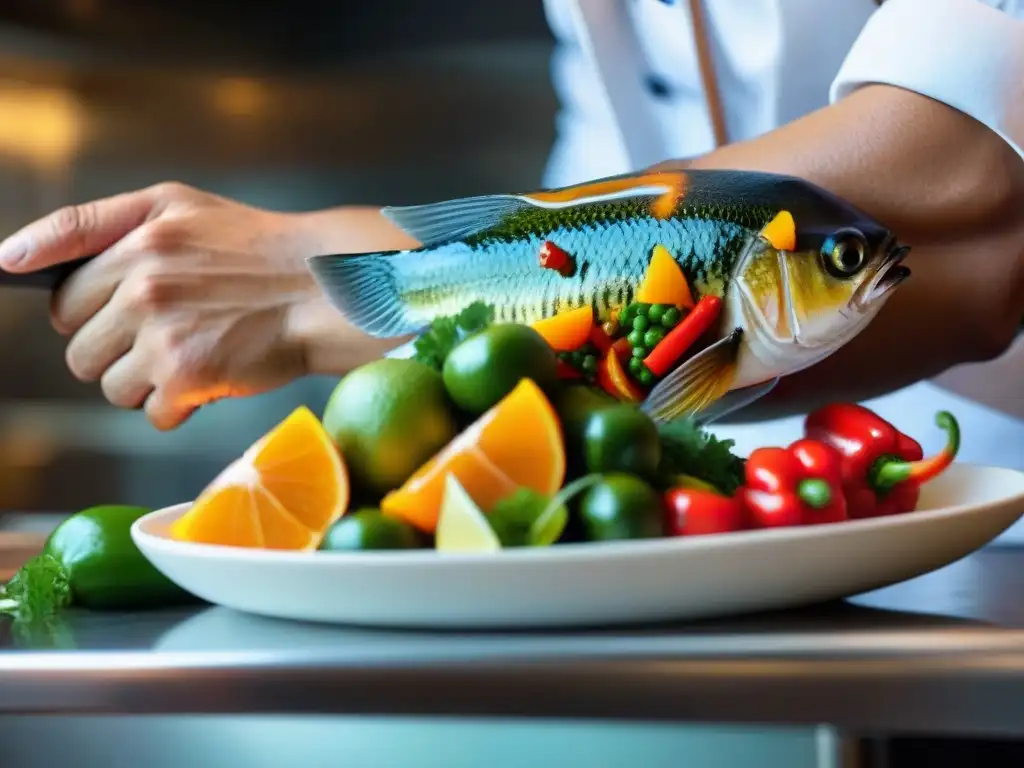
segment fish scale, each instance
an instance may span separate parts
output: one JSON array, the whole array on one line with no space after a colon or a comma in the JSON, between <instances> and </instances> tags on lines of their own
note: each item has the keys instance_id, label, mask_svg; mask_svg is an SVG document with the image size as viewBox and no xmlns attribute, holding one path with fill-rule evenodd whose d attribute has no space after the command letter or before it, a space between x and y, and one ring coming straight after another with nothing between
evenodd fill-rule
<instances>
[{"instance_id":1,"label":"fish scale","mask_svg":"<svg viewBox=\"0 0 1024 768\"><path fill-rule=\"evenodd\" d=\"M531 322L592 302L601 320L607 319L612 310L630 302L645 274L654 246L661 244L669 249L698 293L722 292L750 230L731 221L685 217L662 220L649 216L638 220L591 220L579 226L563 226L515 240L493 237L484 240L457 242L396 256L397 290L410 312L425 322L439 315L455 313L465 306L470 296L494 305L496 320L508 322ZM577 270L567 277L553 270L537 269L543 242L550 241L571 255Z\"/></svg>"}]
</instances>

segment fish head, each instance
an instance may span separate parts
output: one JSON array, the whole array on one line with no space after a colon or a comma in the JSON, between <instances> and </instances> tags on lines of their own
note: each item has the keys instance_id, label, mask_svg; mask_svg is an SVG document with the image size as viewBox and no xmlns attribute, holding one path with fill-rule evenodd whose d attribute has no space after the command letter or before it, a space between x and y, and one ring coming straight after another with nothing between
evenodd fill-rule
<instances>
[{"instance_id":1,"label":"fish head","mask_svg":"<svg viewBox=\"0 0 1024 768\"><path fill-rule=\"evenodd\" d=\"M745 344L756 359L762 376L785 375L810 366L830 355L859 334L877 314L897 286L910 276L910 270L901 263L910 249L898 243L893 233L875 220L819 189L823 196L819 206L802 205L801 215L786 213L785 221L792 222L793 232L782 238L771 232L752 237L733 280L735 318L745 331ZM778 247L783 240L787 247Z\"/></svg>"}]
</instances>

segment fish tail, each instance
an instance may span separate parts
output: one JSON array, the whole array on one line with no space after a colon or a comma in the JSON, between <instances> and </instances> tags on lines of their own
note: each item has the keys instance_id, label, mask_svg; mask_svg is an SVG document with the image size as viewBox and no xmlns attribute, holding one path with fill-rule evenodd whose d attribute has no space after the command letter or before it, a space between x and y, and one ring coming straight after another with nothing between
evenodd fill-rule
<instances>
[{"instance_id":1,"label":"fish tail","mask_svg":"<svg viewBox=\"0 0 1024 768\"><path fill-rule=\"evenodd\" d=\"M324 255L307 258L307 266L335 308L352 324L369 335L380 338L390 338L420 331L422 324L411 317L407 306L402 299L398 281L399 267L394 257L402 251L372 253Z\"/></svg>"}]
</instances>

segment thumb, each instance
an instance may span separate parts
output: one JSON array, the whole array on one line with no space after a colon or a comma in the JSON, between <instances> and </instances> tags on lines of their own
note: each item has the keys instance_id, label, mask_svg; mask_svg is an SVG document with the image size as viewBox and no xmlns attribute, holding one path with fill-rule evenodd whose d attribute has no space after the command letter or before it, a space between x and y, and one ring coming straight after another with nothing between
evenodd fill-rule
<instances>
[{"instance_id":1,"label":"thumb","mask_svg":"<svg viewBox=\"0 0 1024 768\"><path fill-rule=\"evenodd\" d=\"M63 208L28 225L0 243L0 268L12 272L30 272L61 263L99 254L117 242L148 219L158 202L158 197L150 188Z\"/></svg>"}]
</instances>

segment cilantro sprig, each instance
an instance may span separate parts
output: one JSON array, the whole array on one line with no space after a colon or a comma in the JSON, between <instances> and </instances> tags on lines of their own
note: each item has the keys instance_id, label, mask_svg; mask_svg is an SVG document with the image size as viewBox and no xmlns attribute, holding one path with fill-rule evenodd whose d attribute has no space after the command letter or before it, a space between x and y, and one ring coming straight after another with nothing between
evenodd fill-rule
<instances>
[{"instance_id":1,"label":"cilantro sprig","mask_svg":"<svg viewBox=\"0 0 1024 768\"><path fill-rule=\"evenodd\" d=\"M470 336L486 328L494 321L494 307L482 302L474 302L455 315L435 319L430 326L414 343L415 350L414 359L440 371L448 355L457 345Z\"/></svg>"},{"instance_id":2,"label":"cilantro sprig","mask_svg":"<svg viewBox=\"0 0 1024 768\"><path fill-rule=\"evenodd\" d=\"M28 561L5 586L0 586L0 614L7 614L23 621L33 621L46 619L71 605L72 599L70 582L66 569L56 558L48 554L42 554Z\"/></svg>"},{"instance_id":3,"label":"cilantro sprig","mask_svg":"<svg viewBox=\"0 0 1024 768\"><path fill-rule=\"evenodd\" d=\"M709 483L725 494L732 495L744 480L745 460L731 451L736 442L730 439L719 439L714 434L703 429L691 419L677 419L658 426L662 447L662 459L659 474L668 479L674 475L687 474Z\"/></svg>"}]
</instances>

